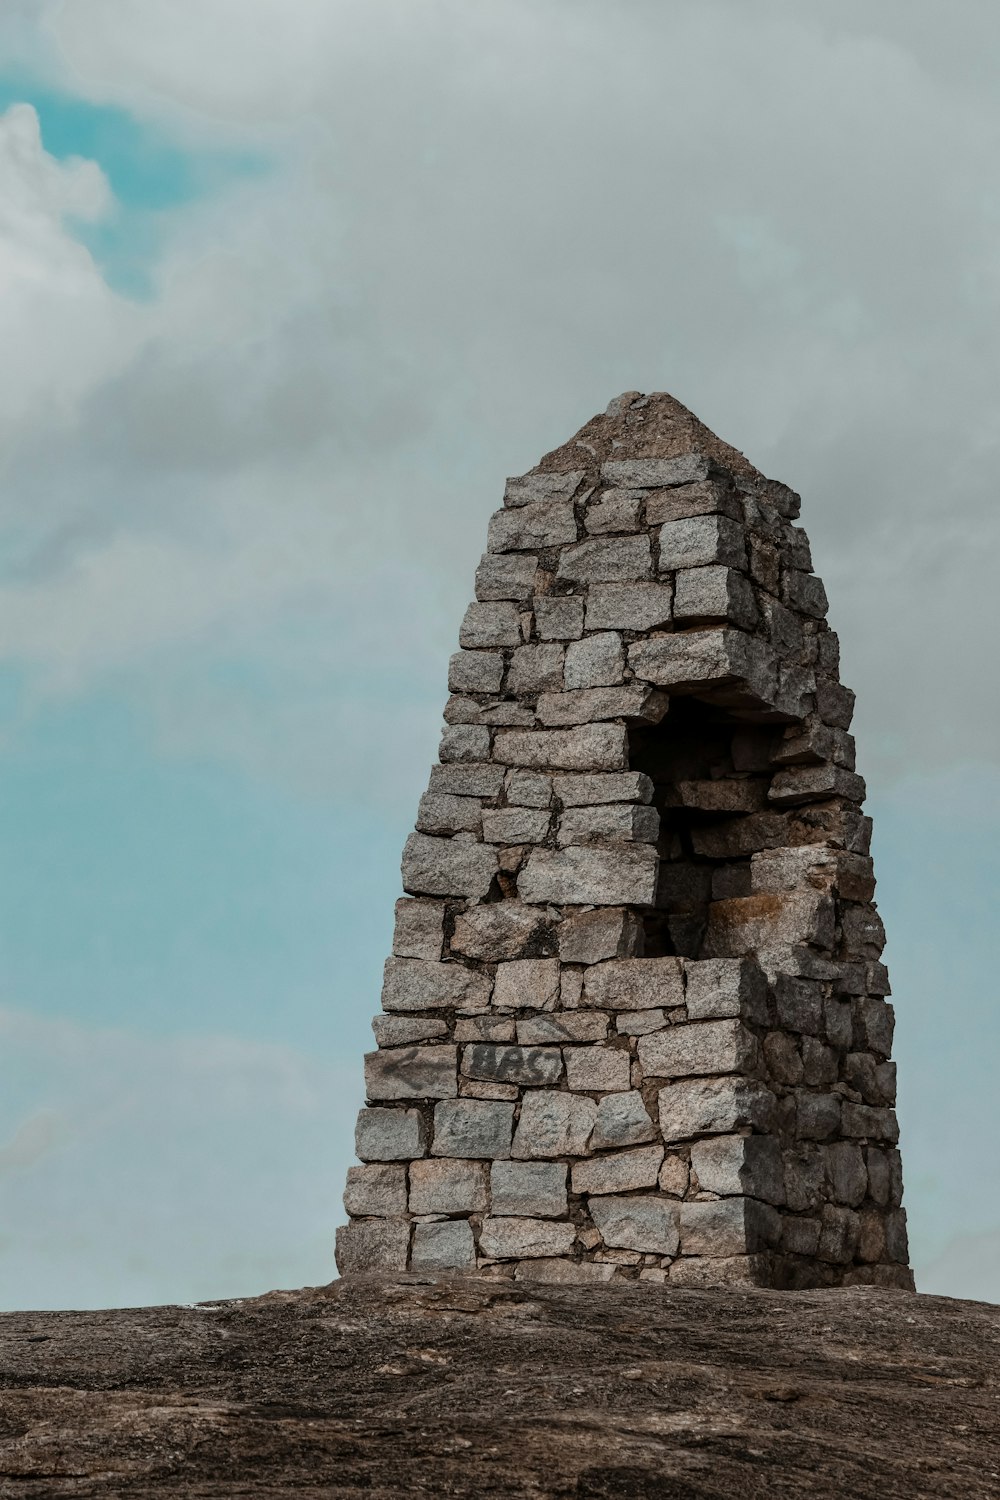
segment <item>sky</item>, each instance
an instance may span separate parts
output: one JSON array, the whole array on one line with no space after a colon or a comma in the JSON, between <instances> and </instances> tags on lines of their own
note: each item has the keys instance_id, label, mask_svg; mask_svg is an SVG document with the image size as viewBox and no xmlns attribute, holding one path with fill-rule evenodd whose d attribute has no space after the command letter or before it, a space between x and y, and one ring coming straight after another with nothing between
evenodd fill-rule
<instances>
[{"instance_id":1,"label":"sky","mask_svg":"<svg viewBox=\"0 0 1000 1500\"><path fill-rule=\"evenodd\" d=\"M436 748L448 661L504 476L524 471L625 389L669 390L760 468L797 488L857 703L858 766L866 775L897 1015L900 1112L913 1258L921 1290L1000 1301L1000 1175L995 1118L1000 870L1000 703L997 690L1000 287L1000 13L992 0L964 0L961 25L933 0L454 0L4 0L0 10L0 1286L0 1307L89 1307L239 1296L332 1279L332 1246L404 842Z\"/></svg>"}]
</instances>

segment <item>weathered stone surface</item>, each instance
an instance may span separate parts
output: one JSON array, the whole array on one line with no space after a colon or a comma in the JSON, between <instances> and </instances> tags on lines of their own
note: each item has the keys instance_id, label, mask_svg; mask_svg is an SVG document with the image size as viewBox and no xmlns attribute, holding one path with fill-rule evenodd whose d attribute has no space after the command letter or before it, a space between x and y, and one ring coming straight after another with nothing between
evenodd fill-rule
<instances>
[{"instance_id":1,"label":"weathered stone surface","mask_svg":"<svg viewBox=\"0 0 1000 1500\"><path fill-rule=\"evenodd\" d=\"M449 690L454 693L478 693L491 694L499 692L504 672L504 658L500 653L481 650L462 650L452 656L449 663L448 682Z\"/></svg>"},{"instance_id":2,"label":"weathered stone surface","mask_svg":"<svg viewBox=\"0 0 1000 1500\"><path fill-rule=\"evenodd\" d=\"M548 912L535 906L528 907L514 901L490 902L474 907L456 917L451 946L453 952L487 962L517 959L543 950L552 926L552 917Z\"/></svg>"},{"instance_id":3,"label":"weathered stone surface","mask_svg":"<svg viewBox=\"0 0 1000 1500\"><path fill-rule=\"evenodd\" d=\"M485 809L482 814L483 834L487 842L503 845L538 843L544 840L548 834L551 818L547 810L527 808L510 808L506 809Z\"/></svg>"},{"instance_id":4,"label":"weathered stone surface","mask_svg":"<svg viewBox=\"0 0 1000 1500\"><path fill-rule=\"evenodd\" d=\"M397 957L435 961L441 959L443 944L444 902L432 901L401 898L396 902L393 953Z\"/></svg>"},{"instance_id":5,"label":"weathered stone surface","mask_svg":"<svg viewBox=\"0 0 1000 1500\"><path fill-rule=\"evenodd\" d=\"M652 905L656 894L657 860L655 847L644 843L614 847L572 846L557 850L537 849L529 855L525 868L518 877L518 893L523 901L536 904L544 903L618 906L623 904L645 906Z\"/></svg>"},{"instance_id":6,"label":"weathered stone surface","mask_svg":"<svg viewBox=\"0 0 1000 1500\"><path fill-rule=\"evenodd\" d=\"M670 624L673 612L673 588L669 583L640 582L628 584L593 584L589 589L586 608L587 630L600 630L645 632Z\"/></svg>"},{"instance_id":7,"label":"weathered stone surface","mask_svg":"<svg viewBox=\"0 0 1000 1500\"><path fill-rule=\"evenodd\" d=\"M507 507L519 507L534 503L559 499L568 500L574 496L585 478L584 469L551 473L532 473L506 479L504 502Z\"/></svg>"},{"instance_id":8,"label":"weathered stone surface","mask_svg":"<svg viewBox=\"0 0 1000 1500\"><path fill-rule=\"evenodd\" d=\"M692 1079L671 1084L658 1091L659 1125L665 1141L678 1141L700 1135L730 1133L745 1127L766 1131L772 1126L776 1101L773 1093L759 1082L734 1078Z\"/></svg>"},{"instance_id":9,"label":"weathered stone surface","mask_svg":"<svg viewBox=\"0 0 1000 1500\"><path fill-rule=\"evenodd\" d=\"M609 1017L604 1013L588 1011L562 1011L554 1014L527 1017L517 1021L517 1040L523 1045L532 1045L605 1041L609 1027Z\"/></svg>"},{"instance_id":10,"label":"weathered stone surface","mask_svg":"<svg viewBox=\"0 0 1000 1500\"><path fill-rule=\"evenodd\" d=\"M452 1098L457 1095L457 1050L455 1046L434 1044L381 1050L365 1056L365 1075L367 1095L372 1100Z\"/></svg>"},{"instance_id":11,"label":"weathered stone surface","mask_svg":"<svg viewBox=\"0 0 1000 1500\"><path fill-rule=\"evenodd\" d=\"M572 503L566 500L556 499L529 503L519 508L496 512L490 520L488 531L488 549L490 553L531 551L576 541L577 525Z\"/></svg>"},{"instance_id":12,"label":"weathered stone surface","mask_svg":"<svg viewBox=\"0 0 1000 1500\"><path fill-rule=\"evenodd\" d=\"M501 766L486 763L478 765L466 764L439 765L432 768L429 786L430 793L470 797L493 798L500 794L504 780L504 771Z\"/></svg>"},{"instance_id":13,"label":"weathered stone surface","mask_svg":"<svg viewBox=\"0 0 1000 1500\"><path fill-rule=\"evenodd\" d=\"M594 538L566 548L561 552L557 572L557 578L578 583L614 582L627 582L652 578L653 572L650 539L644 532L635 536Z\"/></svg>"},{"instance_id":14,"label":"weathered stone surface","mask_svg":"<svg viewBox=\"0 0 1000 1500\"><path fill-rule=\"evenodd\" d=\"M680 1244L683 1255L722 1256L749 1254L778 1244L781 1233L781 1218L775 1209L755 1198L745 1197L730 1197L711 1202L685 1202L680 1205Z\"/></svg>"},{"instance_id":15,"label":"weathered stone surface","mask_svg":"<svg viewBox=\"0 0 1000 1500\"><path fill-rule=\"evenodd\" d=\"M511 1155L516 1159L547 1158L585 1154L596 1119L596 1105L591 1098L562 1091L532 1091L525 1095L515 1136Z\"/></svg>"},{"instance_id":16,"label":"weathered stone surface","mask_svg":"<svg viewBox=\"0 0 1000 1500\"><path fill-rule=\"evenodd\" d=\"M663 958L611 960L597 964L587 970L584 985L584 1004L602 1009L627 1010L679 1006L684 1003L683 969L679 958Z\"/></svg>"},{"instance_id":17,"label":"weathered stone surface","mask_svg":"<svg viewBox=\"0 0 1000 1500\"><path fill-rule=\"evenodd\" d=\"M487 1183L487 1169L482 1163L463 1159L427 1159L413 1162L410 1168L409 1210L413 1214L466 1214L485 1210L488 1204Z\"/></svg>"},{"instance_id":18,"label":"weathered stone surface","mask_svg":"<svg viewBox=\"0 0 1000 1500\"><path fill-rule=\"evenodd\" d=\"M348 1168L344 1205L349 1214L361 1216L397 1216L405 1213L407 1206L406 1169L403 1165L367 1164Z\"/></svg>"},{"instance_id":19,"label":"weathered stone surface","mask_svg":"<svg viewBox=\"0 0 1000 1500\"><path fill-rule=\"evenodd\" d=\"M661 571L677 569L681 570L715 564L744 569L747 565L745 532L742 525L723 515L700 515L664 523L659 534Z\"/></svg>"},{"instance_id":20,"label":"weathered stone surface","mask_svg":"<svg viewBox=\"0 0 1000 1500\"><path fill-rule=\"evenodd\" d=\"M560 967L557 959L526 959L499 963L497 968L493 1000L495 1008L512 1010L521 1009L546 1010L553 1009L558 1002L560 982Z\"/></svg>"},{"instance_id":21,"label":"weathered stone surface","mask_svg":"<svg viewBox=\"0 0 1000 1500\"><path fill-rule=\"evenodd\" d=\"M536 731L501 731L497 733L494 753L496 760L502 764L532 769L613 771L623 769L628 761L625 726L607 723L592 723L569 729L556 729Z\"/></svg>"},{"instance_id":22,"label":"weathered stone surface","mask_svg":"<svg viewBox=\"0 0 1000 1500\"><path fill-rule=\"evenodd\" d=\"M402 1217L362 1220L339 1226L336 1232L336 1258L338 1268L343 1275L406 1270L410 1237L410 1221Z\"/></svg>"},{"instance_id":23,"label":"weathered stone surface","mask_svg":"<svg viewBox=\"0 0 1000 1500\"><path fill-rule=\"evenodd\" d=\"M596 1045L584 1047L569 1047L564 1050L567 1082L570 1089L581 1092L607 1093L628 1090L630 1086L630 1060L628 1051L618 1048Z\"/></svg>"},{"instance_id":24,"label":"weathered stone surface","mask_svg":"<svg viewBox=\"0 0 1000 1500\"><path fill-rule=\"evenodd\" d=\"M488 553L483 556L476 573L475 586L477 599L481 601L503 600L526 603L532 597L538 560L536 556L515 553L495 554ZM482 691L495 691L498 689L482 689Z\"/></svg>"},{"instance_id":25,"label":"weathered stone surface","mask_svg":"<svg viewBox=\"0 0 1000 1500\"><path fill-rule=\"evenodd\" d=\"M600 500L589 505L584 517L585 527L588 533L596 535L618 532L634 532L639 528L643 502L643 492L629 489L613 489L605 492Z\"/></svg>"},{"instance_id":26,"label":"weathered stone surface","mask_svg":"<svg viewBox=\"0 0 1000 1500\"><path fill-rule=\"evenodd\" d=\"M709 464L704 454L692 452L673 457L606 460L601 467L601 477L605 482L619 487L636 488L655 488L688 484L708 478Z\"/></svg>"},{"instance_id":27,"label":"weathered stone surface","mask_svg":"<svg viewBox=\"0 0 1000 1500\"><path fill-rule=\"evenodd\" d=\"M646 1077L681 1077L754 1071L759 1062L759 1046L755 1037L739 1020L725 1019L678 1025L641 1037L638 1043L638 1055Z\"/></svg>"},{"instance_id":28,"label":"weathered stone surface","mask_svg":"<svg viewBox=\"0 0 1000 1500\"><path fill-rule=\"evenodd\" d=\"M518 647L522 639L519 613L516 607L508 602L476 602L469 605L460 628L459 639L462 648Z\"/></svg>"},{"instance_id":29,"label":"weathered stone surface","mask_svg":"<svg viewBox=\"0 0 1000 1500\"><path fill-rule=\"evenodd\" d=\"M386 1011L409 1012L453 1007L466 1012L480 1011L488 1006L490 998L490 979L487 973L469 968L459 963L433 963L422 960L390 958L385 964L382 1003Z\"/></svg>"},{"instance_id":30,"label":"weathered stone surface","mask_svg":"<svg viewBox=\"0 0 1000 1500\"><path fill-rule=\"evenodd\" d=\"M487 894L498 870L496 849L492 846L480 843L471 837L439 838L414 833L407 839L402 860L402 877L404 889L413 894L446 895L470 898L481 898Z\"/></svg>"},{"instance_id":31,"label":"weathered stone surface","mask_svg":"<svg viewBox=\"0 0 1000 1500\"><path fill-rule=\"evenodd\" d=\"M355 1150L361 1161L395 1161L423 1157L427 1148L427 1137L422 1117L418 1111L384 1108L364 1108L359 1113L355 1134Z\"/></svg>"},{"instance_id":32,"label":"weathered stone surface","mask_svg":"<svg viewBox=\"0 0 1000 1500\"><path fill-rule=\"evenodd\" d=\"M558 926L559 957L563 963L594 964L606 959L633 957L641 937L641 927L635 914L623 907L582 911L568 917Z\"/></svg>"},{"instance_id":33,"label":"weathered stone surface","mask_svg":"<svg viewBox=\"0 0 1000 1500\"><path fill-rule=\"evenodd\" d=\"M550 1086L558 1082L563 1072L562 1055L557 1047L531 1047L489 1044L466 1045L462 1059L462 1073L469 1078L534 1086Z\"/></svg>"},{"instance_id":34,"label":"weathered stone surface","mask_svg":"<svg viewBox=\"0 0 1000 1500\"><path fill-rule=\"evenodd\" d=\"M639 1144L656 1139L657 1132L640 1092L632 1091L607 1095L598 1102L597 1115L591 1142L591 1150L598 1150Z\"/></svg>"},{"instance_id":35,"label":"weathered stone surface","mask_svg":"<svg viewBox=\"0 0 1000 1500\"><path fill-rule=\"evenodd\" d=\"M567 1213L567 1168L563 1163L543 1161L503 1161L492 1164L490 1179L490 1212L496 1216L545 1217L558 1217Z\"/></svg>"},{"instance_id":36,"label":"weathered stone surface","mask_svg":"<svg viewBox=\"0 0 1000 1500\"><path fill-rule=\"evenodd\" d=\"M571 1170L571 1185L573 1193L603 1194L621 1193L656 1186L664 1154L662 1144L656 1144L618 1153L594 1157L589 1160L574 1163Z\"/></svg>"},{"instance_id":37,"label":"weathered stone surface","mask_svg":"<svg viewBox=\"0 0 1000 1500\"><path fill-rule=\"evenodd\" d=\"M591 1261L574 1261L563 1259L543 1259L521 1261L515 1269L515 1281L535 1282L550 1285L585 1285L605 1283L612 1279L615 1269L611 1264L604 1265Z\"/></svg>"},{"instance_id":38,"label":"weathered stone surface","mask_svg":"<svg viewBox=\"0 0 1000 1500\"><path fill-rule=\"evenodd\" d=\"M590 635L567 646L564 676L565 689L570 690L619 685L623 680L625 654L621 635L614 630Z\"/></svg>"},{"instance_id":39,"label":"weathered stone surface","mask_svg":"<svg viewBox=\"0 0 1000 1500\"><path fill-rule=\"evenodd\" d=\"M440 754L403 860L409 900L400 907L371 1076L373 1097L420 1100L413 1156L395 1155L391 1126L370 1170L351 1176L356 1220L399 1218L399 1175L379 1163L409 1163L408 1213L425 1227L470 1214L454 1256L490 1280L639 1278L648 1285L908 1285L896 1136L888 977L880 961L884 938L849 724L854 698L839 682L839 650L792 492L760 475L666 396L628 393L508 490L451 665ZM602 1236L589 1202L627 1194L686 1226L680 1255ZM485 1164L531 1165L559 1185L544 1211L515 1196L497 1213L484 1200ZM564 1249L513 1242L501 1257L478 1242L482 1218L563 1222ZM423 1179L456 1184L452 1197L420 1196ZM622 1178L620 1161L650 1158L640 1177ZM565 1198L569 1164L577 1191Z\"/></svg>"},{"instance_id":40,"label":"weathered stone surface","mask_svg":"<svg viewBox=\"0 0 1000 1500\"><path fill-rule=\"evenodd\" d=\"M565 641L579 638L583 635L585 602L581 596L543 596L535 600L535 617L538 634L542 641Z\"/></svg>"},{"instance_id":41,"label":"weathered stone surface","mask_svg":"<svg viewBox=\"0 0 1000 1500\"><path fill-rule=\"evenodd\" d=\"M599 774L568 776L556 776L553 781L555 795L566 807L595 805L619 802L651 803L653 793L653 783L647 775L637 772L626 772L619 774Z\"/></svg>"},{"instance_id":42,"label":"weathered stone surface","mask_svg":"<svg viewBox=\"0 0 1000 1500\"><path fill-rule=\"evenodd\" d=\"M686 568L677 573L673 615L678 624L725 622L747 629L753 629L759 614L753 588L744 574L731 567L713 565L704 567Z\"/></svg>"},{"instance_id":43,"label":"weathered stone surface","mask_svg":"<svg viewBox=\"0 0 1000 1500\"><path fill-rule=\"evenodd\" d=\"M633 683L624 686L582 689L575 691L540 695L536 713L544 725L587 724L609 719L620 718L656 723L662 719L669 706L669 700L666 695L643 684Z\"/></svg>"},{"instance_id":44,"label":"weathered stone surface","mask_svg":"<svg viewBox=\"0 0 1000 1500\"><path fill-rule=\"evenodd\" d=\"M461 832L481 833L483 825L483 812L481 799L428 792L421 797L418 809L416 826L419 832L424 834L449 836Z\"/></svg>"},{"instance_id":45,"label":"weathered stone surface","mask_svg":"<svg viewBox=\"0 0 1000 1500\"><path fill-rule=\"evenodd\" d=\"M518 1259L567 1255L572 1249L576 1234L575 1227L571 1224L542 1219L514 1217L494 1217L484 1219L480 1236L480 1253L499 1259Z\"/></svg>"},{"instance_id":46,"label":"weathered stone surface","mask_svg":"<svg viewBox=\"0 0 1000 1500\"><path fill-rule=\"evenodd\" d=\"M414 1225L411 1258L411 1268L415 1271L471 1271L475 1266L475 1245L470 1225L464 1219L445 1222Z\"/></svg>"},{"instance_id":47,"label":"weathered stone surface","mask_svg":"<svg viewBox=\"0 0 1000 1500\"><path fill-rule=\"evenodd\" d=\"M373 1018L372 1027L377 1044L381 1047L398 1047L447 1035L449 1029L447 1022L441 1019L402 1015L392 1015L380 1014Z\"/></svg>"},{"instance_id":48,"label":"weathered stone surface","mask_svg":"<svg viewBox=\"0 0 1000 1500\"><path fill-rule=\"evenodd\" d=\"M758 965L752 959L736 958L685 962L685 1000L688 1017L691 1021L730 1017L741 1017L756 1020L766 1019L766 980Z\"/></svg>"},{"instance_id":49,"label":"weathered stone surface","mask_svg":"<svg viewBox=\"0 0 1000 1500\"><path fill-rule=\"evenodd\" d=\"M653 1195L637 1195L621 1197L599 1197L589 1202L590 1212L606 1245L645 1252L672 1255L676 1253L679 1242L679 1205L673 1200Z\"/></svg>"},{"instance_id":50,"label":"weathered stone surface","mask_svg":"<svg viewBox=\"0 0 1000 1500\"><path fill-rule=\"evenodd\" d=\"M468 1099L446 1100L435 1106L433 1138L430 1152L435 1156L495 1160L507 1158L511 1153L514 1105L509 1103Z\"/></svg>"},{"instance_id":51,"label":"weathered stone surface","mask_svg":"<svg viewBox=\"0 0 1000 1500\"><path fill-rule=\"evenodd\" d=\"M563 688L564 673L565 647L558 643L544 643L538 644L525 644L512 653L507 676L507 690L512 693L529 696L542 692L559 691Z\"/></svg>"},{"instance_id":52,"label":"weathered stone surface","mask_svg":"<svg viewBox=\"0 0 1000 1500\"><path fill-rule=\"evenodd\" d=\"M557 832L557 842L560 846L598 842L633 842L654 843L658 837L660 828L660 816L655 808L643 805L621 803L595 807L569 808L561 815Z\"/></svg>"},{"instance_id":53,"label":"weathered stone surface","mask_svg":"<svg viewBox=\"0 0 1000 1500\"><path fill-rule=\"evenodd\" d=\"M747 1195L780 1206L785 1202L784 1165L780 1144L774 1137L759 1135L728 1135L697 1141L691 1147L691 1163L703 1191L726 1196Z\"/></svg>"}]
</instances>

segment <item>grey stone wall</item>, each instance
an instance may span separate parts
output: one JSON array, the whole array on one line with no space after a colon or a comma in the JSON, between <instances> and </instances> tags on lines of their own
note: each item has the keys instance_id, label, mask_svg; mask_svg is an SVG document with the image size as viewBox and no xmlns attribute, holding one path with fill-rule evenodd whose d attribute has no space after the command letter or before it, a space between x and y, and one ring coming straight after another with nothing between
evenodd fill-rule
<instances>
[{"instance_id":1,"label":"grey stone wall","mask_svg":"<svg viewBox=\"0 0 1000 1500\"><path fill-rule=\"evenodd\" d=\"M854 696L839 683L837 642L793 493L759 474L669 396L626 394L530 473L508 482L452 659L441 749L402 859L403 887L375 1034L345 1201L351 1222L337 1236L340 1271L450 1269L528 1280L910 1286L894 1100L893 1023L860 779L849 732Z\"/></svg>"}]
</instances>

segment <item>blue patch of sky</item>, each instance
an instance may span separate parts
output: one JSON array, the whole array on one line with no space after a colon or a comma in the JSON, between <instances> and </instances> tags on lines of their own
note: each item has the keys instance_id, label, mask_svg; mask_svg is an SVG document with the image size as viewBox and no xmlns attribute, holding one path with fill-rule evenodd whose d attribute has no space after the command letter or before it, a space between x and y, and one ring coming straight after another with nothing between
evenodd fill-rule
<instances>
[{"instance_id":1,"label":"blue patch of sky","mask_svg":"<svg viewBox=\"0 0 1000 1500\"><path fill-rule=\"evenodd\" d=\"M39 710L3 747L0 807L0 998L8 1006L97 1026L124 1026L147 1035L228 1033L357 1058L371 1045L369 1018L378 1007L381 963L389 944L403 830L371 808L309 802L213 763L155 757L125 704L96 696Z\"/></svg>"},{"instance_id":2,"label":"blue patch of sky","mask_svg":"<svg viewBox=\"0 0 1000 1500\"><path fill-rule=\"evenodd\" d=\"M172 209L206 196L234 180L267 171L268 161L262 154L232 150L188 150L120 107L93 104L61 93L23 76L0 73L0 113L14 103L30 103L38 113L45 149L58 160L78 156L98 162L108 178L116 199L114 209L98 224L74 224L74 233L90 250L110 285L121 294L139 298L150 295L150 270L163 239L165 218Z\"/></svg>"}]
</instances>

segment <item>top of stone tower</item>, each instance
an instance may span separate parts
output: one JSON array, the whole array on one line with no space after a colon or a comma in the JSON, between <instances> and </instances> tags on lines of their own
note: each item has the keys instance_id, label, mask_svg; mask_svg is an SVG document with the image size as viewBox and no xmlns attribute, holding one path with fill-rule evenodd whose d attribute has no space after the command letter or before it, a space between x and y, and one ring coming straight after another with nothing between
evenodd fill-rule
<instances>
[{"instance_id":1,"label":"top of stone tower","mask_svg":"<svg viewBox=\"0 0 1000 1500\"><path fill-rule=\"evenodd\" d=\"M569 441L545 455L533 472L562 472L577 469L591 470L610 459L677 458L691 453L699 454L755 485L768 484L765 478L739 451L717 437L690 410L668 393L628 391L612 400L605 411L591 419Z\"/></svg>"}]
</instances>

